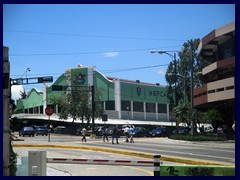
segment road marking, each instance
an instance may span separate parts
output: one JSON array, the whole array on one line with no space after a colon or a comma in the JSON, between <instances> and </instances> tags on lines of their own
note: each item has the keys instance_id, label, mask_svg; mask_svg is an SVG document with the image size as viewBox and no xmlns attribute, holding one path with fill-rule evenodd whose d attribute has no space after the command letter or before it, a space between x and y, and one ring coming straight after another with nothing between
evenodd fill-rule
<instances>
[{"instance_id":1,"label":"road marking","mask_svg":"<svg viewBox=\"0 0 240 180\"><path fill-rule=\"evenodd\" d=\"M154 175L153 172L140 168L129 166L123 166L123 167L127 168L131 167L130 168L141 171L145 172L151 175L152 177Z\"/></svg>"}]
</instances>

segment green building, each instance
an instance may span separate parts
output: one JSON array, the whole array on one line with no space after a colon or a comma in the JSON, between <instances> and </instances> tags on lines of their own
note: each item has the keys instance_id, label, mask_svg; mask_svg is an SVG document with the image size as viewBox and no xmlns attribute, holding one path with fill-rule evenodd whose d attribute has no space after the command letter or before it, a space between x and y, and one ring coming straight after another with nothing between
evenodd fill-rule
<instances>
[{"instance_id":1,"label":"green building","mask_svg":"<svg viewBox=\"0 0 240 180\"><path fill-rule=\"evenodd\" d=\"M53 91L51 86L55 86L59 85L71 88L72 81L73 79L78 83L84 87L87 86L93 86L101 94L98 98L102 103L105 112L108 116L108 119L115 119L144 121L148 121L169 122L169 103L166 94L166 87L158 84L143 83L138 80L134 81L109 77L106 76L99 72L94 70L94 67L78 67L69 69L64 73L49 87L45 84L44 85L43 92L39 92L34 88L29 92L26 99L20 100L17 101L17 112L20 113L36 115L45 115L45 109L49 104L51 106L50 97L55 95L59 95L64 91ZM56 106L54 106L54 111L55 115L59 113L59 108Z\"/></svg>"}]
</instances>

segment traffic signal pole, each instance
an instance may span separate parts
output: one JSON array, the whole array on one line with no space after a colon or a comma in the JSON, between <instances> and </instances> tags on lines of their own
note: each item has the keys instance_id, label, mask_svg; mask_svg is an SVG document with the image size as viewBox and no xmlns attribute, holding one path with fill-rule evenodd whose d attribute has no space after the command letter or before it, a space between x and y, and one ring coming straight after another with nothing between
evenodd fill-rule
<instances>
[{"instance_id":1,"label":"traffic signal pole","mask_svg":"<svg viewBox=\"0 0 240 180\"><path fill-rule=\"evenodd\" d=\"M95 95L94 85L91 86L92 101L92 134L94 134L95 122L94 123L95 119L94 121L95 115L95 109L96 111L95 104L94 98L95 99L94 93Z\"/></svg>"}]
</instances>

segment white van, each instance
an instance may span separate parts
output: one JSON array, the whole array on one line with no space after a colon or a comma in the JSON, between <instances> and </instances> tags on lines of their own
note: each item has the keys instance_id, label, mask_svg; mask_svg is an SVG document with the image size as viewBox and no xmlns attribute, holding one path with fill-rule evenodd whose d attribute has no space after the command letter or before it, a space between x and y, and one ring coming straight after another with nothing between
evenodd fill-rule
<instances>
[{"instance_id":1,"label":"white van","mask_svg":"<svg viewBox=\"0 0 240 180\"><path fill-rule=\"evenodd\" d=\"M204 132L206 133L210 133L214 132L214 127L213 129L212 125L204 125Z\"/></svg>"}]
</instances>

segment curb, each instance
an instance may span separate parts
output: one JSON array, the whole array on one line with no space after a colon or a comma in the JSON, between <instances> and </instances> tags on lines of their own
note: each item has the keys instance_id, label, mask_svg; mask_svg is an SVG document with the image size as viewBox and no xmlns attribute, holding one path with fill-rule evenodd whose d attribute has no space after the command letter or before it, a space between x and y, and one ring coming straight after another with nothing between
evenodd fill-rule
<instances>
[{"instance_id":1,"label":"curb","mask_svg":"<svg viewBox=\"0 0 240 180\"><path fill-rule=\"evenodd\" d=\"M153 159L154 154L139 152L123 150L119 150L107 148L103 148L88 146L73 146L59 145L55 145L37 144L13 144L13 147L30 147L49 148L58 148L75 149L79 149L95 151L106 152L118 154L134 156L144 158ZM235 166L235 164L230 164L217 162L211 161L206 161L196 160L184 158L180 158L178 157L161 155L161 160L164 161L168 161L178 163L194 165L211 165L230 166Z\"/></svg>"}]
</instances>

